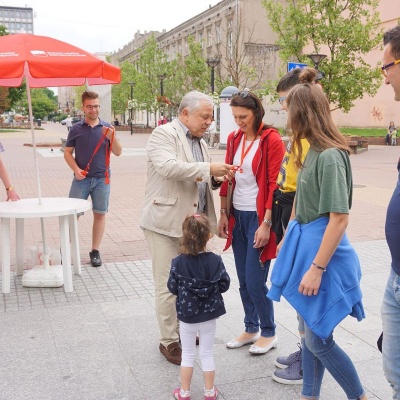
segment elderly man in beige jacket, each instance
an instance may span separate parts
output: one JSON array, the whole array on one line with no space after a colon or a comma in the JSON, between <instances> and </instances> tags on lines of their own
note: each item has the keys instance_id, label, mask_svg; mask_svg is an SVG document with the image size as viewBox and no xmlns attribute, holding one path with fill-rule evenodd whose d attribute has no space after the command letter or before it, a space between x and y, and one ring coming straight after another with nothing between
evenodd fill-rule
<instances>
[{"instance_id":1,"label":"elderly man in beige jacket","mask_svg":"<svg viewBox=\"0 0 400 400\"><path fill-rule=\"evenodd\" d=\"M169 292L167 284L172 259L178 255L180 239L182 235L182 222L188 214L206 213L212 225L216 228L216 218L212 190L217 188L222 180L227 178L232 168L229 164L212 162L205 142L202 137L211 124L213 117L213 101L209 96L197 91L191 91L183 97L178 110L178 117L171 122L157 127L153 131L147 144L148 164L146 190L140 225L144 232L152 257L152 266L155 289L155 305L160 334L160 351L170 363L181 365L181 348L179 344L178 323L175 306L176 297Z\"/></svg>"}]
</instances>

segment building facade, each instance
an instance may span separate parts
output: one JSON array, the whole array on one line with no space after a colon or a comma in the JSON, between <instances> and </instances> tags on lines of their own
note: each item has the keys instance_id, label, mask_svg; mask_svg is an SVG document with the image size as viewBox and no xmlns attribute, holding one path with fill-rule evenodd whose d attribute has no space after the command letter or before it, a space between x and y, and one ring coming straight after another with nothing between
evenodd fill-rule
<instances>
[{"instance_id":1,"label":"building facade","mask_svg":"<svg viewBox=\"0 0 400 400\"><path fill-rule=\"evenodd\" d=\"M137 32L132 41L122 48L110 55L111 64L120 65L126 61L134 62L139 55L139 50L152 34L157 40L160 48L167 56L170 62L180 55L184 57L189 54L189 41L191 37L202 46L203 54L206 59L215 59L219 61L215 69L216 81L228 80L240 89L247 87L252 89L259 88L267 80L277 78L276 74L279 69L280 61L278 54L279 49L275 44L277 37L266 22L266 11L262 6L260 0L224 0L168 31L153 31L142 34ZM139 123L147 119L142 112L136 110L134 120ZM151 125L155 125L155 119L153 115L149 121ZM245 72L251 69L252 73Z\"/></svg>"},{"instance_id":2,"label":"building facade","mask_svg":"<svg viewBox=\"0 0 400 400\"><path fill-rule=\"evenodd\" d=\"M23 8L21 7L16 7L0 6L0 24L7 28L8 33L13 34L18 33L22 30L33 35L34 31L34 18L33 9L28 7Z\"/></svg>"}]
</instances>

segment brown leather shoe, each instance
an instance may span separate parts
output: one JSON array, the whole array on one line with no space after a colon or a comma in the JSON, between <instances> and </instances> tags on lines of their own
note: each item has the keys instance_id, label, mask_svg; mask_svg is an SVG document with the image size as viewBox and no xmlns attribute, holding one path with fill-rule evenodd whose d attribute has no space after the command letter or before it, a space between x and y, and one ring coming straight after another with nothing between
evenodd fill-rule
<instances>
[{"instance_id":1,"label":"brown leather shoe","mask_svg":"<svg viewBox=\"0 0 400 400\"><path fill-rule=\"evenodd\" d=\"M173 342L166 347L160 343L159 348L160 352L163 354L168 361L174 364L179 365L181 364L182 356L182 351L180 346L178 342Z\"/></svg>"}]
</instances>

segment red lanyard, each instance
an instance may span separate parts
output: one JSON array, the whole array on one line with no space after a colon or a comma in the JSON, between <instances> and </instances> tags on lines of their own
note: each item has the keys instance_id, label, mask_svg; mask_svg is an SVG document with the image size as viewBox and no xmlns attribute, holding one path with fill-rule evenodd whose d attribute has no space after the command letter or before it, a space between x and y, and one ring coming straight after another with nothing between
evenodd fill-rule
<instances>
[{"instance_id":1,"label":"red lanyard","mask_svg":"<svg viewBox=\"0 0 400 400\"><path fill-rule=\"evenodd\" d=\"M93 158L99 149L104 140L105 140L106 136L110 129L114 129L109 127L104 127L103 135L102 136L97 144L95 149L85 169L82 173L82 175L87 176L88 170L89 172L91 161L92 163ZM108 147L106 146L105 150L106 154L106 162L105 179L105 183L108 184L110 183L109 174L110 157L111 155L112 145L114 138L114 134L113 134Z\"/></svg>"},{"instance_id":2,"label":"red lanyard","mask_svg":"<svg viewBox=\"0 0 400 400\"><path fill-rule=\"evenodd\" d=\"M243 134L243 142L241 154L241 158L240 165L234 167L235 170L239 170L240 173L244 172L243 171L243 167L242 169L244 159L247 155L252 147L255 141L258 137L260 131L261 131L263 124L264 123L261 123L259 128L251 143L250 144L247 149L245 149L246 139L246 134Z\"/></svg>"}]
</instances>

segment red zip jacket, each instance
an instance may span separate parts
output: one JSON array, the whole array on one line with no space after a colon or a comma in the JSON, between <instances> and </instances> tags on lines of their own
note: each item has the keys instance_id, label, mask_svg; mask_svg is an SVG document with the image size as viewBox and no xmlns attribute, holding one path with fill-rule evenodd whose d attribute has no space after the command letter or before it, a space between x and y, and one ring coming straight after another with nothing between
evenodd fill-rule
<instances>
[{"instance_id":1,"label":"red zip jacket","mask_svg":"<svg viewBox=\"0 0 400 400\"><path fill-rule=\"evenodd\" d=\"M260 226L263 221L266 209L272 209L273 193L277 186L276 182L285 150L285 147L281 137L275 128L267 128L264 126L262 130L258 148L254 156L252 163L253 172L259 189L256 201L256 205L259 224ZM225 162L232 165L235 154L243 138L243 131L239 130L233 132L228 136ZM261 250L260 257L261 262L275 258L276 254L276 240L274 232L270 230L270 238L266 246ZM234 216L230 212L228 238L225 246L224 251L230 247L232 240L232 233L235 222ZM228 182L224 182L221 187L220 192L220 197L227 197ZM235 181L233 177L233 191L235 187Z\"/></svg>"}]
</instances>

